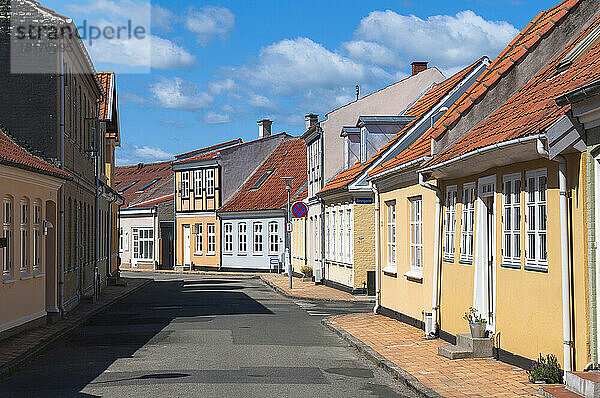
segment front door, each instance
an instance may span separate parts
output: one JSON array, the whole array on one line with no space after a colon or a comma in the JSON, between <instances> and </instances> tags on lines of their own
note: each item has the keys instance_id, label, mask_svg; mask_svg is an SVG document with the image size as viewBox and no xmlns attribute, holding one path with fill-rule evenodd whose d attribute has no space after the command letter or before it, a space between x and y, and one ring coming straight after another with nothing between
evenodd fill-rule
<instances>
[{"instance_id":1,"label":"front door","mask_svg":"<svg viewBox=\"0 0 600 398\"><path fill-rule=\"evenodd\" d=\"M191 234L190 225L185 225L183 226L184 238L184 243L183 247L184 253L184 265L190 265L191 263L191 257L190 259L191 251Z\"/></svg>"},{"instance_id":2,"label":"front door","mask_svg":"<svg viewBox=\"0 0 600 398\"><path fill-rule=\"evenodd\" d=\"M160 224L161 232L162 255L161 262L161 269L173 269L173 239L174 241L173 232L173 222L165 222Z\"/></svg>"}]
</instances>

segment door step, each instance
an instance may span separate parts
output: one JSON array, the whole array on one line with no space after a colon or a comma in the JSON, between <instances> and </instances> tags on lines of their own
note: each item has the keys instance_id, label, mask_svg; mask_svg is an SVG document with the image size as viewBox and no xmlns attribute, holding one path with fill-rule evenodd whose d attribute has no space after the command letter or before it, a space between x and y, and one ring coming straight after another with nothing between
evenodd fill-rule
<instances>
[{"instance_id":1,"label":"door step","mask_svg":"<svg viewBox=\"0 0 600 398\"><path fill-rule=\"evenodd\" d=\"M565 372L565 387L569 390L574 392L586 398L600 398L600 372L596 371L589 371L587 372Z\"/></svg>"},{"instance_id":2,"label":"door step","mask_svg":"<svg viewBox=\"0 0 600 398\"><path fill-rule=\"evenodd\" d=\"M474 338L469 334L458 334L456 338L456 345L438 346L438 355L451 359L472 358L479 358L492 357L493 353L493 341L491 337L481 338Z\"/></svg>"},{"instance_id":3,"label":"door step","mask_svg":"<svg viewBox=\"0 0 600 398\"><path fill-rule=\"evenodd\" d=\"M563 386L550 386L546 387L541 387L539 393L540 396L548 398L583 398L583 396L573 392L569 390Z\"/></svg>"}]
</instances>

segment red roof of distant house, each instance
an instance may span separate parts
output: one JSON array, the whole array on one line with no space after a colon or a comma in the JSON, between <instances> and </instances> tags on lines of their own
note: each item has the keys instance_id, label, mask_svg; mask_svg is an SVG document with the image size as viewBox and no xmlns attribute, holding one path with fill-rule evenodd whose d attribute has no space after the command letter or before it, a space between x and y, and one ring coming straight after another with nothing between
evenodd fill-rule
<instances>
[{"instance_id":1,"label":"red roof of distant house","mask_svg":"<svg viewBox=\"0 0 600 398\"><path fill-rule=\"evenodd\" d=\"M307 154L305 142L301 139L295 138L282 141L263 163L233 196L233 197L218 210L223 212L280 209L286 206L287 194L283 177L292 177L292 197L297 197L304 190L307 179Z\"/></svg>"},{"instance_id":2,"label":"red roof of distant house","mask_svg":"<svg viewBox=\"0 0 600 398\"><path fill-rule=\"evenodd\" d=\"M98 79L104 90L104 95L102 99L99 104L99 119L107 121L112 119L113 115L112 114L114 105L114 101L116 101L115 82L115 73L112 71L105 72L101 71L102 72L97 72ZM118 138L116 133L108 132L107 130L106 135L107 138Z\"/></svg>"},{"instance_id":3,"label":"red roof of distant house","mask_svg":"<svg viewBox=\"0 0 600 398\"><path fill-rule=\"evenodd\" d=\"M4 130L0 129L0 163L15 167L64 179L70 178L69 174L63 170L32 154L28 151L14 142L5 132Z\"/></svg>"},{"instance_id":4,"label":"red roof of distant house","mask_svg":"<svg viewBox=\"0 0 600 398\"><path fill-rule=\"evenodd\" d=\"M139 208L152 207L159 203L169 200L174 198L174 194L170 194L168 195L167 195L150 200L141 202L135 203L130 206L130 208Z\"/></svg>"},{"instance_id":5,"label":"red roof of distant house","mask_svg":"<svg viewBox=\"0 0 600 398\"><path fill-rule=\"evenodd\" d=\"M155 187L155 184L161 183L171 177L173 173L170 160L165 162L161 162L145 164L141 163L137 165L125 166L120 166L115 168L115 189L119 194L123 196L125 203L125 207L128 207L131 203L136 201L142 195ZM155 198L144 198L150 200ZM165 196L163 192L160 196Z\"/></svg>"},{"instance_id":6,"label":"red roof of distant house","mask_svg":"<svg viewBox=\"0 0 600 398\"><path fill-rule=\"evenodd\" d=\"M351 183L375 162L407 132L416 124L420 121L423 116L428 112L459 83L464 79L481 63L484 58L483 57L444 81L432 87L411 106L403 115L415 118L400 131L374 155L365 163L358 163L334 177L322 188L319 194L344 187Z\"/></svg>"},{"instance_id":7,"label":"red roof of distant house","mask_svg":"<svg viewBox=\"0 0 600 398\"><path fill-rule=\"evenodd\" d=\"M583 85L590 83L600 78L600 41L596 41L580 58L574 61L566 71L562 72L555 68L571 50L580 43L596 27L600 24L600 15L554 59L546 67L539 71L533 79L523 87L499 109L454 144L424 165L424 167L433 166L492 144L508 141L540 133L547 129L570 109L570 105L561 106L557 105L555 98Z\"/></svg>"},{"instance_id":8,"label":"red roof of distant house","mask_svg":"<svg viewBox=\"0 0 600 398\"><path fill-rule=\"evenodd\" d=\"M240 144L243 142L241 138L238 138L233 140L217 144L207 147L191 151L177 155L175 155L175 159L179 160L186 159L202 154L204 154L235 145Z\"/></svg>"},{"instance_id":9,"label":"red roof of distant house","mask_svg":"<svg viewBox=\"0 0 600 398\"><path fill-rule=\"evenodd\" d=\"M473 107L474 103L480 100L487 92L491 88L531 51L545 36L549 34L560 21L579 3L584 0L566 0L551 9L540 13L525 27L488 67L486 71L478 77L476 81L450 108L435 124L431 137L437 138L450 128Z\"/></svg>"}]
</instances>

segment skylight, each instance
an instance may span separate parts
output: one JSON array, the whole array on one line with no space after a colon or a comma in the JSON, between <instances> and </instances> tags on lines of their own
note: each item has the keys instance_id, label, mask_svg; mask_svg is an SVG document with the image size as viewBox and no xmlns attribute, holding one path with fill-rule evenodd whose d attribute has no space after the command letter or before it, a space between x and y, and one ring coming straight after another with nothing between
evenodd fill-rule
<instances>
[{"instance_id":1,"label":"skylight","mask_svg":"<svg viewBox=\"0 0 600 398\"><path fill-rule=\"evenodd\" d=\"M119 190L119 193L122 193L140 181L141 180L136 180L132 182Z\"/></svg>"},{"instance_id":2,"label":"skylight","mask_svg":"<svg viewBox=\"0 0 600 398\"><path fill-rule=\"evenodd\" d=\"M252 190L257 189L261 186L274 171L274 169L273 168L269 168L258 178L254 184L250 189Z\"/></svg>"},{"instance_id":3,"label":"skylight","mask_svg":"<svg viewBox=\"0 0 600 398\"><path fill-rule=\"evenodd\" d=\"M137 192L143 192L148 188L160 180L162 178L156 178L149 183L140 188L139 188Z\"/></svg>"}]
</instances>

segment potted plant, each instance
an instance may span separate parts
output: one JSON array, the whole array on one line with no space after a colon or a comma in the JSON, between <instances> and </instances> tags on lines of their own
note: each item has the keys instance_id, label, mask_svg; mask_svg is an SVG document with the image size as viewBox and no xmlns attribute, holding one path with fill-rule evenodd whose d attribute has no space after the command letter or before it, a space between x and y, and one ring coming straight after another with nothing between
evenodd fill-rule
<instances>
[{"instance_id":1,"label":"potted plant","mask_svg":"<svg viewBox=\"0 0 600 398\"><path fill-rule=\"evenodd\" d=\"M530 369L526 371L530 382L538 384L559 384L563 383L563 377L558 360L554 355L550 354L545 357L540 353L537 361L533 361Z\"/></svg>"},{"instance_id":2,"label":"potted plant","mask_svg":"<svg viewBox=\"0 0 600 398\"><path fill-rule=\"evenodd\" d=\"M471 335L474 338L484 338L486 335L486 328L487 320L483 318L478 312L478 310L473 307L469 307L468 311L464 314L463 318L469 323Z\"/></svg>"}]
</instances>

